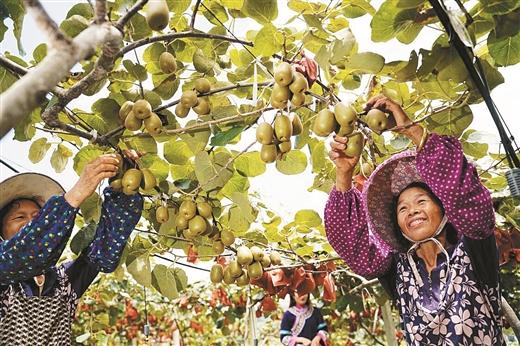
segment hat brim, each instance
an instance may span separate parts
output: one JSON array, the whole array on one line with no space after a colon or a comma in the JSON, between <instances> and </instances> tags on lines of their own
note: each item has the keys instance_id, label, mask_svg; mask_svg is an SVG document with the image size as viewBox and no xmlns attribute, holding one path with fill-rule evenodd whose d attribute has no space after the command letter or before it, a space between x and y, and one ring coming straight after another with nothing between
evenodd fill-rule
<instances>
[{"instance_id":1,"label":"hat brim","mask_svg":"<svg viewBox=\"0 0 520 346\"><path fill-rule=\"evenodd\" d=\"M37 173L21 173L7 179L0 183L0 210L12 201L17 199L24 198L34 199L40 202L42 206L51 197L55 195L60 195L65 193L65 191L59 183L53 179L45 175Z\"/></svg>"},{"instance_id":2,"label":"hat brim","mask_svg":"<svg viewBox=\"0 0 520 346\"><path fill-rule=\"evenodd\" d=\"M415 159L416 155L414 151L406 151L395 155L377 167L365 183L363 190L363 202L369 225L372 232L378 235L384 241L396 251L404 251L403 245L397 236L394 226L393 217L394 219L393 210L394 198L406 187L414 182L421 182L423 181L416 169L416 163Z\"/></svg>"}]
</instances>

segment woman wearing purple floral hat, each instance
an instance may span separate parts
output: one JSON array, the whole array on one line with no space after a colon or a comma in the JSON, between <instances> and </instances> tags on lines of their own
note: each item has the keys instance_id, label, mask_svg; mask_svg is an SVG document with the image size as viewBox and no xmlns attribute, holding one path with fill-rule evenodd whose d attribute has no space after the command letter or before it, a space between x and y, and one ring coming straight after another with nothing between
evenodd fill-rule
<instances>
[{"instance_id":1,"label":"woman wearing purple floral hat","mask_svg":"<svg viewBox=\"0 0 520 346\"><path fill-rule=\"evenodd\" d=\"M353 170L359 158L347 157L343 151L348 138L335 137L329 156L336 164L336 184L330 194L325 211L325 222L328 240L353 271L367 278L377 278L394 299L400 312L401 322L408 345L503 345L497 251L494 234L495 219L490 194L480 181L474 168L465 157L457 138L428 133L421 125L413 124L401 107L380 94L368 101L367 108L377 108L388 113L403 134L416 145L416 150L395 155L377 167L365 184L362 193L352 187Z\"/></svg>"}]
</instances>

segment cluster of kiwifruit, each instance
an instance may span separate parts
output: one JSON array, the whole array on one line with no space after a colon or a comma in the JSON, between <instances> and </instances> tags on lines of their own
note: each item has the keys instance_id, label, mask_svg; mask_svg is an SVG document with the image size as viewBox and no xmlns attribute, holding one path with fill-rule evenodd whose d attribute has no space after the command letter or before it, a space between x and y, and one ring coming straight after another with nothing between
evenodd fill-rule
<instances>
[{"instance_id":1,"label":"cluster of kiwifruit","mask_svg":"<svg viewBox=\"0 0 520 346\"><path fill-rule=\"evenodd\" d=\"M200 97L199 95L209 92L211 89L211 84L208 79L204 78L198 78L194 83L194 90L187 90L182 93L180 100L175 109L175 113L178 117L182 118L186 117L192 108L198 115L205 115L209 114L211 110L209 100L205 97Z\"/></svg>"},{"instance_id":2,"label":"cluster of kiwifruit","mask_svg":"<svg viewBox=\"0 0 520 346\"><path fill-rule=\"evenodd\" d=\"M309 87L308 82L305 76L299 72L295 71L291 65L286 62L282 62L275 67L274 76L275 83L271 95L270 103L275 108L282 109L286 108L290 99L290 101L292 106L298 107L303 105L305 102L305 92Z\"/></svg>"},{"instance_id":3,"label":"cluster of kiwifruit","mask_svg":"<svg viewBox=\"0 0 520 346\"><path fill-rule=\"evenodd\" d=\"M290 117L280 113L276 115L274 122L274 126L266 122L260 123L257 128L256 133L256 139L258 143L262 144L260 152L261 159L266 163L271 163L292 149L291 136L295 136L301 134L303 127L300 117L295 113L291 113Z\"/></svg>"},{"instance_id":4,"label":"cluster of kiwifruit","mask_svg":"<svg viewBox=\"0 0 520 346\"><path fill-rule=\"evenodd\" d=\"M212 207L208 202L202 201L196 202L190 199L186 199L181 203L175 223L177 230L182 231L183 235L186 239L191 240L200 235L208 235L213 232L213 228L208 219L212 218Z\"/></svg>"},{"instance_id":5,"label":"cluster of kiwifruit","mask_svg":"<svg viewBox=\"0 0 520 346\"><path fill-rule=\"evenodd\" d=\"M210 280L214 283L218 283L223 282L229 285L230 284L235 283L240 286L244 286L250 283L250 281L262 277L264 269L272 265L281 265L281 257L275 250L268 254L263 251L257 246L253 246L250 248L242 244L237 250L236 257L225 267L218 263L213 265L210 272Z\"/></svg>"},{"instance_id":6,"label":"cluster of kiwifruit","mask_svg":"<svg viewBox=\"0 0 520 346\"><path fill-rule=\"evenodd\" d=\"M158 115L153 112L150 103L144 99L140 99L134 103L131 101L124 102L119 111L119 117L126 128L131 131L137 131L141 129L144 123L145 128L150 134L155 135L160 134L162 130L162 122Z\"/></svg>"},{"instance_id":7,"label":"cluster of kiwifruit","mask_svg":"<svg viewBox=\"0 0 520 346\"><path fill-rule=\"evenodd\" d=\"M145 17L148 25L151 29L155 31L159 31L164 29L168 26L169 20L169 9L166 0L154 0L147 3L145 10Z\"/></svg>"},{"instance_id":8,"label":"cluster of kiwifruit","mask_svg":"<svg viewBox=\"0 0 520 346\"><path fill-rule=\"evenodd\" d=\"M154 188L157 184L156 178L150 170L146 168L136 169L138 168L131 168L123 172L122 170L110 184L110 185L114 190L121 191L126 194L129 195L135 194L138 190L140 188L146 191Z\"/></svg>"}]
</instances>

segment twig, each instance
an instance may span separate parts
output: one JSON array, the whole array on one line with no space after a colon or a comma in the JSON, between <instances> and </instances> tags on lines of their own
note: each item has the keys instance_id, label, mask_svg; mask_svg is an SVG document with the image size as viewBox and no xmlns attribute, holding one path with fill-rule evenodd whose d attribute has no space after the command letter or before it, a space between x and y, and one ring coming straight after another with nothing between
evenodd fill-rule
<instances>
[{"instance_id":1,"label":"twig","mask_svg":"<svg viewBox=\"0 0 520 346\"><path fill-rule=\"evenodd\" d=\"M115 26L119 31L123 32L125 24L132 18L133 14L134 15L140 10L141 10L148 1L149 0L140 0L135 4L119 19L115 25Z\"/></svg>"},{"instance_id":2,"label":"twig","mask_svg":"<svg viewBox=\"0 0 520 346\"><path fill-rule=\"evenodd\" d=\"M196 16L197 12L201 2L201 0L197 0L194 6L194 8L191 20L190 27L192 31L194 28Z\"/></svg>"},{"instance_id":3,"label":"twig","mask_svg":"<svg viewBox=\"0 0 520 346\"><path fill-rule=\"evenodd\" d=\"M242 88L251 87L255 86L255 83L237 83L232 85L211 90L208 92L199 94L200 97L212 95L218 93L225 91ZM161 106L153 110L155 113L173 106L179 103L180 101L181 100L176 100ZM273 81L267 81L265 82L257 83L257 86L267 86L273 83Z\"/></svg>"},{"instance_id":4,"label":"twig","mask_svg":"<svg viewBox=\"0 0 520 346\"><path fill-rule=\"evenodd\" d=\"M134 42L126 46L118 52L116 58L121 57L130 51L137 48L150 43L161 41L166 41L168 42L176 39L185 38L200 38L216 40L221 40L238 43L249 46L253 46L253 42L245 41L224 35L212 34L202 32L188 31L185 32L178 32L162 35L150 37L145 38Z\"/></svg>"},{"instance_id":5,"label":"twig","mask_svg":"<svg viewBox=\"0 0 520 346\"><path fill-rule=\"evenodd\" d=\"M96 23L99 24L104 23L106 20L107 9L106 4L106 0L96 0L95 9Z\"/></svg>"},{"instance_id":6,"label":"twig","mask_svg":"<svg viewBox=\"0 0 520 346\"><path fill-rule=\"evenodd\" d=\"M378 279L367 280L363 278L363 282L359 285L353 288L349 291L349 294L352 294L357 292L365 288L370 287L378 283L379 282ZM347 273L351 276L357 277L358 276L353 274L355 273Z\"/></svg>"},{"instance_id":7,"label":"twig","mask_svg":"<svg viewBox=\"0 0 520 346\"><path fill-rule=\"evenodd\" d=\"M184 263L180 262L177 262L171 259L157 254L153 254L153 256L159 258L176 264L177 265L185 266L194 269L196 269L207 272L211 272L210 271L209 269L202 268Z\"/></svg>"},{"instance_id":8,"label":"twig","mask_svg":"<svg viewBox=\"0 0 520 346\"><path fill-rule=\"evenodd\" d=\"M11 60L6 57L2 54L0 54L0 65L4 67L12 72L22 76L28 73L29 71L25 68L15 63Z\"/></svg>"},{"instance_id":9,"label":"twig","mask_svg":"<svg viewBox=\"0 0 520 346\"><path fill-rule=\"evenodd\" d=\"M24 0L24 3L27 10L29 12L34 16L37 23L42 29L49 36L50 40L50 45L54 47L60 46L64 46L66 47L72 45L72 40L61 31L59 27L54 20L50 17L41 4L39 0Z\"/></svg>"}]
</instances>

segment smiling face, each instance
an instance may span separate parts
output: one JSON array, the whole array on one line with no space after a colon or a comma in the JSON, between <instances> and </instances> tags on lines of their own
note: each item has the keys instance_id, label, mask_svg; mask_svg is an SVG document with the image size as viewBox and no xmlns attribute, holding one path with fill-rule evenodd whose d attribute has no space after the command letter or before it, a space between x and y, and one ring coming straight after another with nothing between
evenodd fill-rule
<instances>
[{"instance_id":1,"label":"smiling face","mask_svg":"<svg viewBox=\"0 0 520 346\"><path fill-rule=\"evenodd\" d=\"M31 200L27 199L21 199L13 202L8 206L7 205L8 210L5 214L1 221L1 236L6 240L8 240L15 236L21 228L34 218L39 212L40 208L37 203Z\"/></svg>"},{"instance_id":2,"label":"smiling face","mask_svg":"<svg viewBox=\"0 0 520 346\"><path fill-rule=\"evenodd\" d=\"M420 241L428 238L434 235L442 219L443 215L441 207L425 189L418 187L411 187L406 189L400 194L397 205L397 222L403 234L415 241Z\"/></svg>"}]
</instances>

